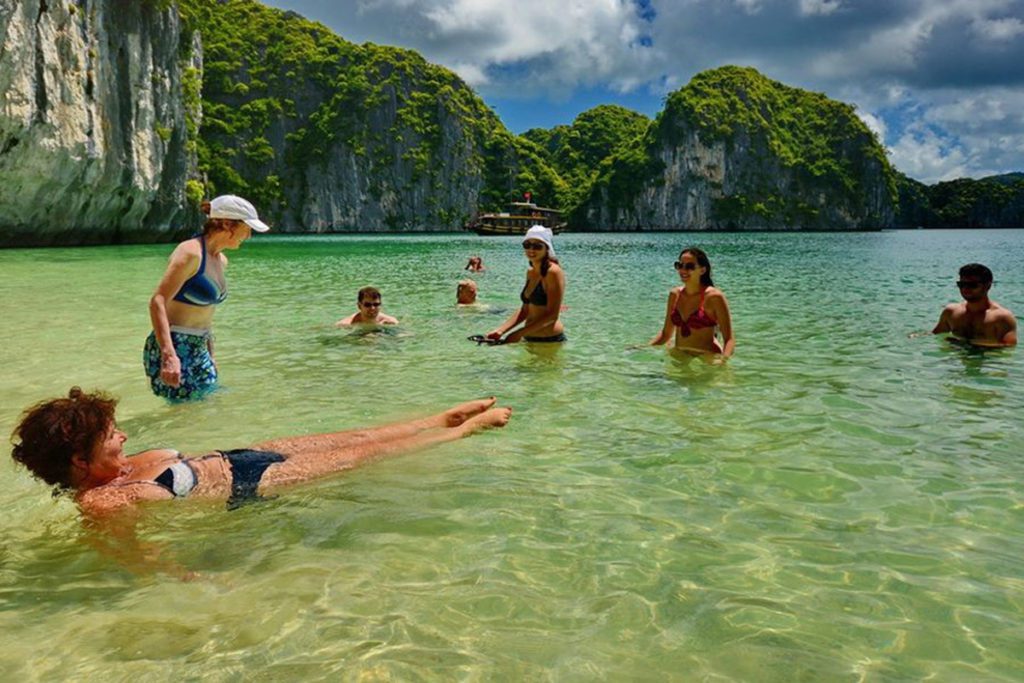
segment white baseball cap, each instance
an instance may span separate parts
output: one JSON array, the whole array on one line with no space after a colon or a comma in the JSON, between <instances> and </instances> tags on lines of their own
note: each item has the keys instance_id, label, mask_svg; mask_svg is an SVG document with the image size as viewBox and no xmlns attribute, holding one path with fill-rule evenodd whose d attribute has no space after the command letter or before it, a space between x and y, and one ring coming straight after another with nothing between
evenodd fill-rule
<instances>
[{"instance_id":1,"label":"white baseball cap","mask_svg":"<svg viewBox=\"0 0 1024 683\"><path fill-rule=\"evenodd\" d=\"M526 233L524 237L524 241L531 239L535 239L542 242L547 246L549 256L555 257L555 251L552 241L553 233L549 228L539 225L533 225Z\"/></svg>"},{"instance_id":2,"label":"white baseball cap","mask_svg":"<svg viewBox=\"0 0 1024 683\"><path fill-rule=\"evenodd\" d=\"M244 221L249 227L258 232L269 232L269 226L259 220L256 210L250 202L240 197L233 195L221 195L212 200L210 204L210 218L218 218Z\"/></svg>"}]
</instances>

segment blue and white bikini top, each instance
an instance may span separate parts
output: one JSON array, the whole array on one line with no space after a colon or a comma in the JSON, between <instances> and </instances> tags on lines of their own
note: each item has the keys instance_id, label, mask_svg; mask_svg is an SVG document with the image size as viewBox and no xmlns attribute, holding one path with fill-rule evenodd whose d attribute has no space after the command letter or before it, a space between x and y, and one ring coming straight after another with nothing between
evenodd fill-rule
<instances>
[{"instance_id":1,"label":"blue and white bikini top","mask_svg":"<svg viewBox=\"0 0 1024 683\"><path fill-rule=\"evenodd\" d=\"M207 252L205 246L205 236L199 236L201 251L201 263L197 272L185 282L173 298L175 301L198 306L206 306L215 305L223 302L227 295L226 288L222 290L220 284L205 275L205 269L207 257Z\"/></svg>"},{"instance_id":2,"label":"blue and white bikini top","mask_svg":"<svg viewBox=\"0 0 1024 683\"><path fill-rule=\"evenodd\" d=\"M182 458L181 453L177 456L182 459L172 464L153 480L157 484L166 489L176 497L185 497L198 485L198 477L195 471L188 461Z\"/></svg>"},{"instance_id":3,"label":"blue and white bikini top","mask_svg":"<svg viewBox=\"0 0 1024 683\"><path fill-rule=\"evenodd\" d=\"M212 458L224 458L223 453L219 452L197 457L187 458L179 452L175 451L178 460L170 465L150 482L162 487L176 497L185 497L199 484L198 475L190 462L194 461L200 461Z\"/></svg>"}]
</instances>

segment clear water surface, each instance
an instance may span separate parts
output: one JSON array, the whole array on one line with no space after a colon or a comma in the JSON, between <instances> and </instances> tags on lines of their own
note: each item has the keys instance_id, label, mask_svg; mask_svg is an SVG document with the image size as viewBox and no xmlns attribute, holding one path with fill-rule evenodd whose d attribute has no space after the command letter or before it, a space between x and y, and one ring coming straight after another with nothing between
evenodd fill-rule
<instances>
[{"instance_id":1,"label":"clear water surface","mask_svg":"<svg viewBox=\"0 0 1024 683\"><path fill-rule=\"evenodd\" d=\"M0 251L0 428L8 435L22 408L79 384L121 396L120 419L134 449L172 445L188 453L242 446L273 436L346 428L431 412L466 398L495 394L515 411L510 427L289 490L274 500L229 512L221 504L190 500L152 505L138 522L145 549L200 573L192 583L132 571L90 542L70 501L55 498L5 456L0 462L0 669L9 680L410 680L1007 681L1024 679L1024 394L1021 351L972 352L908 332L931 329L943 305L956 298L956 267L976 259L996 271L995 300L1024 313L1024 231L913 231L854 234L565 234L556 241L569 281L564 319L570 341L560 348L478 347L464 338L494 328L516 303L526 264L516 239L455 235L256 238L231 256L229 298L216 315L217 347L224 389L200 404L173 407L150 395L140 363L149 300L171 245ZM724 368L676 360L661 349L640 348L659 328L678 250L693 241L706 249L734 312L738 353ZM384 310L402 321L393 333L365 335L331 326L354 309L355 290L368 283L383 289ZM456 310L455 285L470 254L480 254L489 270L477 277L487 310Z\"/></svg>"}]
</instances>

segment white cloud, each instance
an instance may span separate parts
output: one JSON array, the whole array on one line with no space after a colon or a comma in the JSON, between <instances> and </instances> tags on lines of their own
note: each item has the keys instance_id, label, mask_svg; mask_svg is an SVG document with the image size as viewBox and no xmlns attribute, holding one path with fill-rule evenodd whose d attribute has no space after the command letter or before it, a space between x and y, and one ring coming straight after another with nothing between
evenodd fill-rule
<instances>
[{"instance_id":1,"label":"white cloud","mask_svg":"<svg viewBox=\"0 0 1024 683\"><path fill-rule=\"evenodd\" d=\"M972 27L980 40L1007 41L1024 34L1024 21L1015 17L1006 17L1008 18L992 19L979 18L972 23Z\"/></svg>"},{"instance_id":2,"label":"white cloud","mask_svg":"<svg viewBox=\"0 0 1024 683\"><path fill-rule=\"evenodd\" d=\"M545 0L420 0L363 0L354 14L342 6L322 10L336 17L335 25L350 27L350 34L363 34L358 38L386 44L398 44L418 50L429 59L452 69L474 86L504 88L526 77L532 93L561 92L583 85L606 83L617 89L633 88L649 80L649 49L638 45L645 27L633 3L614 0L574 0L568 3ZM302 1L274 3L298 9Z\"/></svg>"},{"instance_id":3,"label":"white cloud","mask_svg":"<svg viewBox=\"0 0 1024 683\"><path fill-rule=\"evenodd\" d=\"M464 81L470 86L474 88L479 88L487 85L490 81L486 73L480 65L471 63L458 63L449 64L449 68L457 74Z\"/></svg>"},{"instance_id":4,"label":"white cloud","mask_svg":"<svg viewBox=\"0 0 1024 683\"><path fill-rule=\"evenodd\" d=\"M841 0L799 0L799 6L800 14L804 16L826 16L831 14L840 9L842 5Z\"/></svg>"},{"instance_id":5,"label":"white cloud","mask_svg":"<svg viewBox=\"0 0 1024 683\"><path fill-rule=\"evenodd\" d=\"M857 115L865 124L877 137L880 142L886 140L887 127L884 120L870 113L858 110Z\"/></svg>"},{"instance_id":6,"label":"white cloud","mask_svg":"<svg viewBox=\"0 0 1024 683\"><path fill-rule=\"evenodd\" d=\"M752 65L770 78L856 104L864 121L890 145L895 165L913 177L930 178L1024 169L1024 104L1016 61L1024 61L1024 0L914 0L863 2L844 0L655 0L640 4L633 0L359 0L264 0L331 25L345 39L403 46L419 51L428 60L451 68L486 98L523 96L543 101L571 101L574 93L594 86L621 93L651 93L653 99L679 87L701 70L728 64Z\"/></svg>"},{"instance_id":7,"label":"white cloud","mask_svg":"<svg viewBox=\"0 0 1024 683\"><path fill-rule=\"evenodd\" d=\"M896 167L909 176L926 183L932 183L944 180L950 180L967 175L966 155L963 149L931 131L926 130L918 132L906 132L890 149L890 160Z\"/></svg>"}]
</instances>

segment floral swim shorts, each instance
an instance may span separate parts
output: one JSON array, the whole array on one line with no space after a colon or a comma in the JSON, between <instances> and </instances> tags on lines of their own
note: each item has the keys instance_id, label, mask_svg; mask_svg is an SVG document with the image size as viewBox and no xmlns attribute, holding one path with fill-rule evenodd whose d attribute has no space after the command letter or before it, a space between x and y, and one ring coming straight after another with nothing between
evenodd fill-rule
<instances>
[{"instance_id":1,"label":"floral swim shorts","mask_svg":"<svg viewBox=\"0 0 1024 683\"><path fill-rule=\"evenodd\" d=\"M153 393L174 402L200 400L217 388L217 369L209 352L208 343L209 332L205 330L195 330L171 327L171 336L175 351L181 361L181 379L178 387L172 387L164 383L160 377L161 363L161 351L154 334L150 333L146 340L143 352L143 362Z\"/></svg>"}]
</instances>

